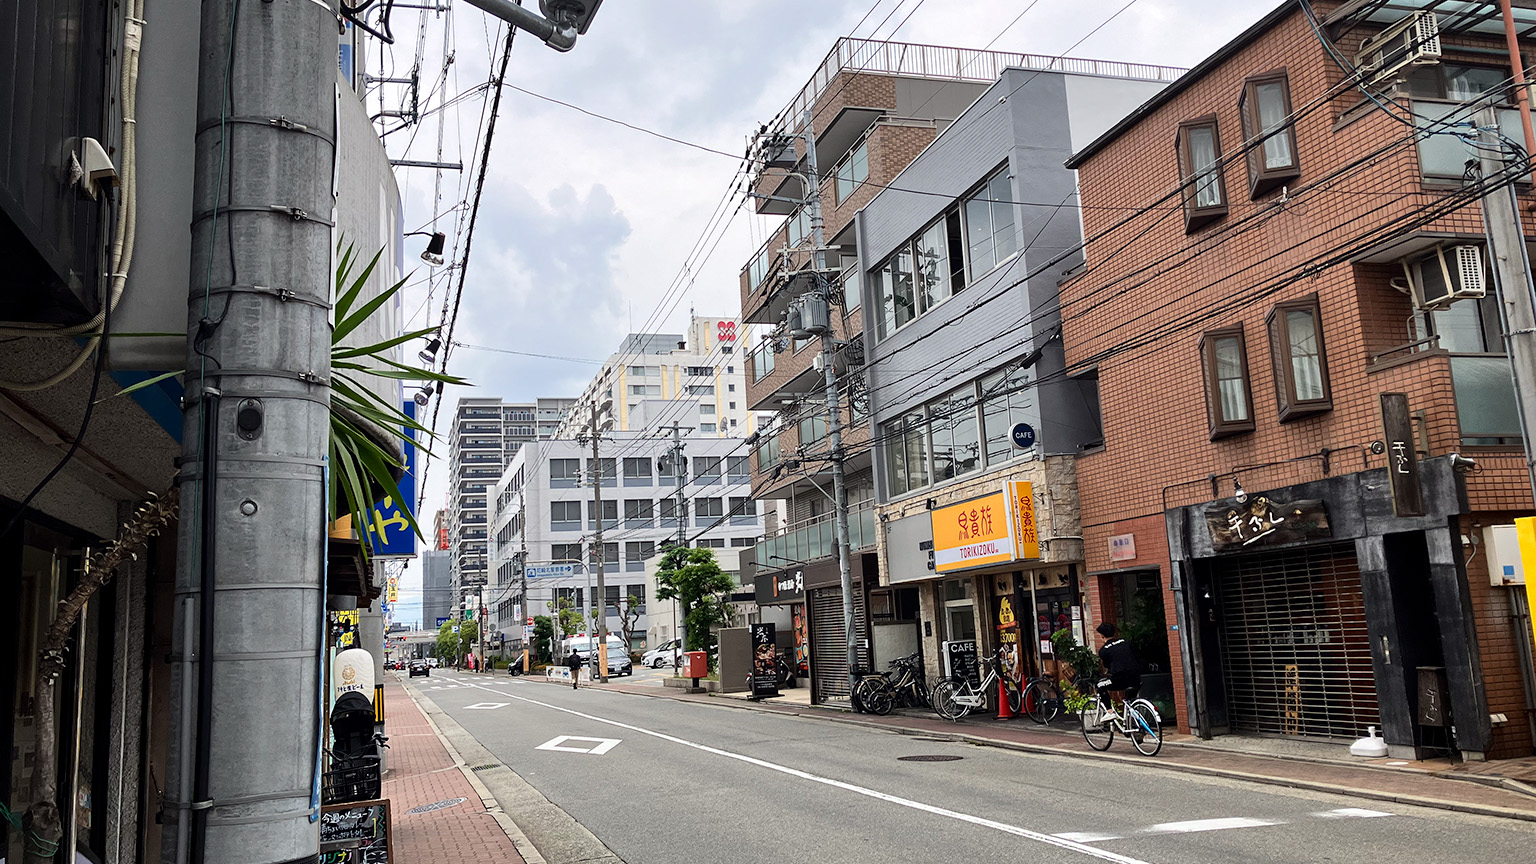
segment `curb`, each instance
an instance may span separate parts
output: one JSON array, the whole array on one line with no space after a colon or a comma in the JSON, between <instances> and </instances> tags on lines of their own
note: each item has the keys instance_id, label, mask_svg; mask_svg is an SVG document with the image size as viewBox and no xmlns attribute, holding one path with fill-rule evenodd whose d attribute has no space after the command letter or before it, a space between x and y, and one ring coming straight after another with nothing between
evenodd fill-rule
<instances>
[{"instance_id":1,"label":"curb","mask_svg":"<svg viewBox=\"0 0 1536 864\"><path fill-rule=\"evenodd\" d=\"M817 713L815 708L807 711L781 709L730 699L712 698L712 704L745 710L808 718L885 731L915 737L943 738L952 741L1042 755L1053 755L1079 759L1100 760L1161 770L1333 794L1376 801L1389 802L1489 817L1536 823L1536 811L1530 811L1413 795L1367 790L1319 781L1279 777L1242 771L1124 756L1008 741L970 733L929 731L856 719L840 711ZM612 691L682 702L697 702L665 692L649 693L626 689Z\"/></svg>"},{"instance_id":2,"label":"curb","mask_svg":"<svg viewBox=\"0 0 1536 864\"><path fill-rule=\"evenodd\" d=\"M438 739L481 800L483 807L495 820L520 854L526 864L547 864L546 860L529 839L504 810L491 792L467 764L458 750L442 732L422 703L424 699L441 712L439 707L426 696L417 692L414 686L404 682L401 686L423 716Z\"/></svg>"}]
</instances>

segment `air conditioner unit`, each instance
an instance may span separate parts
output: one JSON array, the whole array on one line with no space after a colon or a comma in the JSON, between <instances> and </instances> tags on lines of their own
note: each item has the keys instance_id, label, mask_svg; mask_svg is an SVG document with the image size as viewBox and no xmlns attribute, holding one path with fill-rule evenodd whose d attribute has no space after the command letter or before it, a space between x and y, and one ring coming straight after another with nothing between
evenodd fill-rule
<instances>
[{"instance_id":1,"label":"air conditioner unit","mask_svg":"<svg viewBox=\"0 0 1536 864\"><path fill-rule=\"evenodd\" d=\"M1451 246L1438 245L1430 253L1417 258L1405 260L1403 264L1417 309L1425 310L1445 309L1457 300L1483 298L1486 294L1486 275L1481 246L1467 244Z\"/></svg>"},{"instance_id":2,"label":"air conditioner unit","mask_svg":"<svg viewBox=\"0 0 1536 864\"><path fill-rule=\"evenodd\" d=\"M1354 62L1365 84L1376 84L1409 66L1426 65L1438 62L1441 55L1438 19L1435 13L1430 11L1417 11L1390 25L1381 32L1363 42Z\"/></svg>"}]
</instances>

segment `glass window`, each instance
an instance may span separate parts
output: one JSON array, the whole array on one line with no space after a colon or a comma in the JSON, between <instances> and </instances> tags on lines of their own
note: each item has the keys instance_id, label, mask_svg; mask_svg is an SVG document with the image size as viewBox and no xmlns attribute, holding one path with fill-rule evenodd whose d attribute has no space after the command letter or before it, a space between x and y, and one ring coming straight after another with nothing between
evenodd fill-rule
<instances>
[{"instance_id":1,"label":"glass window","mask_svg":"<svg viewBox=\"0 0 1536 864\"><path fill-rule=\"evenodd\" d=\"M652 524L654 517L654 501L647 499L632 500L624 501L625 509L625 519L627 527L648 527Z\"/></svg>"},{"instance_id":2,"label":"glass window","mask_svg":"<svg viewBox=\"0 0 1536 864\"><path fill-rule=\"evenodd\" d=\"M1244 133L1250 144L1247 154L1251 195L1257 197L1299 176L1294 128L1289 121L1290 103L1286 78L1282 75L1251 80L1245 84L1240 106Z\"/></svg>"},{"instance_id":3,"label":"glass window","mask_svg":"<svg viewBox=\"0 0 1536 864\"><path fill-rule=\"evenodd\" d=\"M915 256L916 278L919 310L925 312L950 296L949 279L949 267L945 223L941 220L931 226L917 238L915 245Z\"/></svg>"},{"instance_id":4,"label":"glass window","mask_svg":"<svg viewBox=\"0 0 1536 864\"><path fill-rule=\"evenodd\" d=\"M702 483L718 482L721 475L722 457L703 456L694 458L693 467L695 482Z\"/></svg>"},{"instance_id":5,"label":"glass window","mask_svg":"<svg viewBox=\"0 0 1536 864\"><path fill-rule=\"evenodd\" d=\"M844 307L843 311L845 315L859 308L862 302L859 275L859 271L855 269L847 273L842 282Z\"/></svg>"},{"instance_id":6,"label":"glass window","mask_svg":"<svg viewBox=\"0 0 1536 864\"><path fill-rule=\"evenodd\" d=\"M842 159L835 170L836 201L840 204L847 200L852 194L868 177L868 164L867 141L861 143Z\"/></svg>"},{"instance_id":7,"label":"glass window","mask_svg":"<svg viewBox=\"0 0 1536 864\"><path fill-rule=\"evenodd\" d=\"M591 480L596 481L600 480L605 485L612 485L617 477L617 468L614 458L600 458L593 465L593 460L588 459L588 468L591 475Z\"/></svg>"},{"instance_id":8,"label":"glass window","mask_svg":"<svg viewBox=\"0 0 1536 864\"><path fill-rule=\"evenodd\" d=\"M675 526L679 511L679 504L681 503L681 512L684 518L686 518L687 506L687 501L679 502L675 499L671 498L660 499L660 514L664 525L669 522Z\"/></svg>"},{"instance_id":9,"label":"glass window","mask_svg":"<svg viewBox=\"0 0 1536 864\"><path fill-rule=\"evenodd\" d=\"M986 184L971 197L966 200L963 208L968 239L968 256L969 272L972 279L991 270L1014 253L1018 247L1015 235L1012 195L1006 167L988 180Z\"/></svg>"},{"instance_id":10,"label":"glass window","mask_svg":"<svg viewBox=\"0 0 1536 864\"><path fill-rule=\"evenodd\" d=\"M623 459L624 478L629 479L644 479L649 480L651 476L651 464L649 458L637 458L627 457Z\"/></svg>"},{"instance_id":11,"label":"glass window","mask_svg":"<svg viewBox=\"0 0 1536 864\"><path fill-rule=\"evenodd\" d=\"M626 544L626 558L631 561L643 561L655 556L655 543L651 541L633 541ZM635 586L630 586L629 594L644 598L643 586L639 586L638 594Z\"/></svg>"},{"instance_id":12,"label":"glass window","mask_svg":"<svg viewBox=\"0 0 1536 864\"><path fill-rule=\"evenodd\" d=\"M749 477L750 470L747 456L729 456L727 459L727 473L732 480L743 481Z\"/></svg>"},{"instance_id":13,"label":"glass window","mask_svg":"<svg viewBox=\"0 0 1536 864\"><path fill-rule=\"evenodd\" d=\"M900 495L929 484L928 458L927 419L920 410L882 426L883 445L886 453L888 487L892 496Z\"/></svg>"},{"instance_id":14,"label":"glass window","mask_svg":"<svg viewBox=\"0 0 1536 864\"><path fill-rule=\"evenodd\" d=\"M718 426L714 423L701 423L699 429L700 433L710 434L718 432Z\"/></svg>"},{"instance_id":15,"label":"glass window","mask_svg":"<svg viewBox=\"0 0 1536 864\"><path fill-rule=\"evenodd\" d=\"M724 499L720 497L702 497L695 499L694 506L695 516L700 519L709 518L717 518L724 515Z\"/></svg>"},{"instance_id":16,"label":"glass window","mask_svg":"<svg viewBox=\"0 0 1536 864\"><path fill-rule=\"evenodd\" d=\"M913 285L912 258L910 248L904 248L891 259L889 266L894 322L894 326L890 332L894 332L909 323L917 317L917 303Z\"/></svg>"},{"instance_id":17,"label":"glass window","mask_svg":"<svg viewBox=\"0 0 1536 864\"><path fill-rule=\"evenodd\" d=\"M646 385L642 384L636 385L631 384L629 388L630 395L641 396L661 396L661 385Z\"/></svg>"},{"instance_id":18,"label":"glass window","mask_svg":"<svg viewBox=\"0 0 1536 864\"><path fill-rule=\"evenodd\" d=\"M551 505L551 524L573 523L578 527L574 530L579 530L579 525L581 521L581 501L553 501Z\"/></svg>"},{"instance_id":19,"label":"glass window","mask_svg":"<svg viewBox=\"0 0 1536 864\"><path fill-rule=\"evenodd\" d=\"M579 482L581 470L581 461L577 459L550 459L549 463L550 479L552 485L562 485L569 486Z\"/></svg>"},{"instance_id":20,"label":"glass window","mask_svg":"<svg viewBox=\"0 0 1536 864\"><path fill-rule=\"evenodd\" d=\"M1254 429L1245 345L1241 326L1210 332L1204 335L1201 342L1210 433L1210 437L1214 440Z\"/></svg>"},{"instance_id":21,"label":"glass window","mask_svg":"<svg viewBox=\"0 0 1536 864\"><path fill-rule=\"evenodd\" d=\"M551 550L552 560L556 563L580 563L583 557L581 543L563 544L552 544Z\"/></svg>"},{"instance_id":22,"label":"glass window","mask_svg":"<svg viewBox=\"0 0 1536 864\"><path fill-rule=\"evenodd\" d=\"M1179 130L1179 155L1180 175L1184 185L1184 198L1187 230L1192 231L1226 214L1226 200L1220 161L1220 142L1215 119L1212 117L1184 124Z\"/></svg>"},{"instance_id":23,"label":"glass window","mask_svg":"<svg viewBox=\"0 0 1536 864\"><path fill-rule=\"evenodd\" d=\"M714 404L706 403L701 403L699 406L699 412L701 416L712 416L716 414L716 407Z\"/></svg>"},{"instance_id":24,"label":"glass window","mask_svg":"<svg viewBox=\"0 0 1536 864\"><path fill-rule=\"evenodd\" d=\"M1313 298L1279 304L1269 313L1268 320L1271 351L1274 363L1281 422L1331 410L1331 397L1318 301Z\"/></svg>"},{"instance_id":25,"label":"glass window","mask_svg":"<svg viewBox=\"0 0 1536 864\"><path fill-rule=\"evenodd\" d=\"M878 339L883 340L895 331L895 274L893 262L887 261L876 274L875 295L877 306L875 313L876 334Z\"/></svg>"},{"instance_id":26,"label":"glass window","mask_svg":"<svg viewBox=\"0 0 1536 864\"><path fill-rule=\"evenodd\" d=\"M1510 75L1507 67L1479 67L1443 61L1435 64L1414 67L1407 74L1408 92L1414 97L1460 101L1471 101L1506 88L1509 84Z\"/></svg>"},{"instance_id":27,"label":"glass window","mask_svg":"<svg viewBox=\"0 0 1536 864\"><path fill-rule=\"evenodd\" d=\"M825 416L811 415L800 420L798 426L801 446L808 446L821 441L826 437L828 430L827 422Z\"/></svg>"},{"instance_id":28,"label":"glass window","mask_svg":"<svg viewBox=\"0 0 1536 864\"><path fill-rule=\"evenodd\" d=\"M618 520L618 502L610 499L599 502L588 501L587 506L589 520L595 528L596 522L596 507L600 502L603 522L605 527L611 524L616 524Z\"/></svg>"},{"instance_id":29,"label":"glass window","mask_svg":"<svg viewBox=\"0 0 1536 864\"><path fill-rule=\"evenodd\" d=\"M619 563L619 545L617 542L611 543L602 543L603 563L606 566L617 566ZM589 548L589 562L595 565L597 562L597 549L594 543Z\"/></svg>"},{"instance_id":30,"label":"glass window","mask_svg":"<svg viewBox=\"0 0 1536 864\"><path fill-rule=\"evenodd\" d=\"M989 465L1001 464L1021 454L1013 448L1011 433L1014 424L1027 421L1027 370L1012 367L980 379L980 389L986 458Z\"/></svg>"},{"instance_id":31,"label":"glass window","mask_svg":"<svg viewBox=\"0 0 1536 864\"><path fill-rule=\"evenodd\" d=\"M979 469L982 464L978 423L976 413L975 384L952 392L930 406L934 482L939 482L966 474Z\"/></svg>"}]
</instances>

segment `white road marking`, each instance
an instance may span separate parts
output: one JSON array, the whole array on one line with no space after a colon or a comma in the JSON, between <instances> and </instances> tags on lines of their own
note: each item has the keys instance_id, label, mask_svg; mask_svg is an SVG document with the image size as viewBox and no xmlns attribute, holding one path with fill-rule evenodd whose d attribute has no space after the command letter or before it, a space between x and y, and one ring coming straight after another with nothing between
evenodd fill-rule
<instances>
[{"instance_id":1,"label":"white road marking","mask_svg":"<svg viewBox=\"0 0 1536 864\"><path fill-rule=\"evenodd\" d=\"M1051 835L1057 838L1080 843L1094 843L1122 839L1122 835L1090 832L1063 832Z\"/></svg>"},{"instance_id":2,"label":"white road marking","mask_svg":"<svg viewBox=\"0 0 1536 864\"><path fill-rule=\"evenodd\" d=\"M490 710L505 707L511 703L505 702L484 702L463 706L467 710Z\"/></svg>"},{"instance_id":3,"label":"white road marking","mask_svg":"<svg viewBox=\"0 0 1536 864\"><path fill-rule=\"evenodd\" d=\"M590 755L604 755L620 743L622 739L610 739L563 735L555 738L535 748L540 750L566 752ZM573 746L565 746L567 742L593 742L594 746L587 747Z\"/></svg>"},{"instance_id":4,"label":"white road marking","mask_svg":"<svg viewBox=\"0 0 1536 864\"><path fill-rule=\"evenodd\" d=\"M735 753L640 727L496 690L481 684L470 684L498 695L645 735L661 740L798 778L916 810L995 830L1118 864L1149 864L1140 859L1093 847L1080 842L1034 831L1017 826L908 799L849 783L825 777L741 754Z\"/></svg>"},{"instance_id":5,"label":"white road marking","mask_svg":"<svg viewBox=\"0 0 1536 864\"><path fill-rule=\"evenodd\" d=\"M1361 808L1341 808L1333 810L1311 814L1319 818L1374 818L1395 816L1391 813Z\"/></svg>"},{"instance_id":6,"label":"white road marking","mask_svg":"<svg viewBox=\"0 0 1536 864\"><path fill-rule=\"evenodd\" d=\"M1277 825L1285 823L1278 821L1257 819L1245 817L1226 817L1176 822L1162 823L1140 829L1139 833L1150 834L1191 833Z\"/></svg>"}]
</instances>

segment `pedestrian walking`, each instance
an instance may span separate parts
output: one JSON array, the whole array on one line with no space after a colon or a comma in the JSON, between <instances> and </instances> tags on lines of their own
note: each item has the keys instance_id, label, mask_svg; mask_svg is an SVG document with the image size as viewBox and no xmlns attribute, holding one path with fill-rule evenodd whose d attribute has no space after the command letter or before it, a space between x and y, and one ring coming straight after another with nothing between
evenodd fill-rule
<instances>
[{"instance_id":1,"label":"pedestrian walking","mask_svg":"<svg viewBox=\"0 0 1536 864\"><path fill-rule=\"evenodd\" d=\"M565 664L570 670L573 689L577 689L580 670L583 664L580 655L573 649L566 659Z\"/></svg>"}]
</instances>

